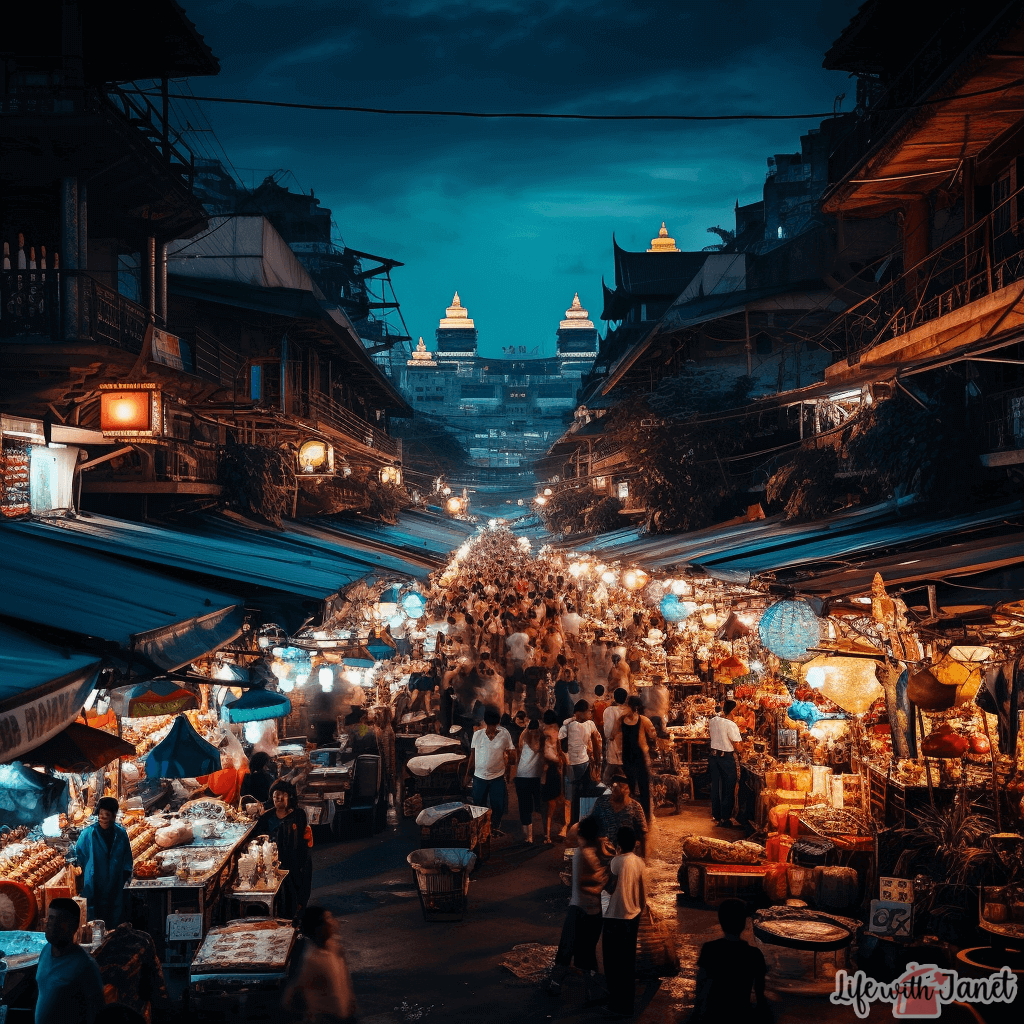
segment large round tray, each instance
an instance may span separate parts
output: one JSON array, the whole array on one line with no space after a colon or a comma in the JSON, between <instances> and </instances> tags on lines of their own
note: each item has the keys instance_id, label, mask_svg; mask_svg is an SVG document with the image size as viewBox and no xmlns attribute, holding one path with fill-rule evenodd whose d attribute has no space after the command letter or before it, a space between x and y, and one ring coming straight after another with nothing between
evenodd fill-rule
<instances>
[{"instance_id":1,"label":"large round tray","mask_svg":"<svg viewBox=\"0 0 1024 1024\"><path fill-rule=\"evenodd\" d=\"M768 944L805 951L822 952L841 949L852 943L854 929L834 918L824 915L809 915L805 913L798 916L774 916L768 919L760 919L756 914L753 923L754 934L757 938Z\"/></svg>"}]
</instances>

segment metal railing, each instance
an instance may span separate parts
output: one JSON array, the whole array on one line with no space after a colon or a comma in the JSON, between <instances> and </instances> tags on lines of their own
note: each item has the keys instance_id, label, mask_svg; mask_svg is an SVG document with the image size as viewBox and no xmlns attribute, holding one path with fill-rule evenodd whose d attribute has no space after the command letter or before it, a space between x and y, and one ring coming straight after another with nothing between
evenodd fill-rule
<instances>
[{"instance_id":1,"label":"metal railing","mask_svg":"<svg viewBox=\"0 0 1024 1024\"><path fill-rule=\"evenodd\" d=\"M141 351L148 323L148 314L144 308L97 281L84 271L50 270L0 270L0 337L9 338L23 336L46 339L53 343L90 339L136 354ZM62 298L62 283L76 286L78 299L76 322L69 322Z\"/></svg>"},{"instance_id":2,"label":"metal railing","mask_svg":"<svg viewBox=\"0 0 1024 1024\"><path fill-rule=\"evenodd\" d=\"M161 438L154 443L138 446L115 461L87 470L87 478L92 481L108 481L145 483L160 482L191 482L214 483L218 482L218 445L210 442L188 441L170 438Z\"/></svg>"},{"instance_id":3,"label":"metal railing","mask_svg":"<svg viewBox=\"0 0 1024 1024\"><path fill-rule=\"evenodd\" d=\"M401 442L388 435L329 397L317 392L312 392L298 397L296 401L299 407L295 411L300 415L310 418L324 419L330 424L362 444L391 458L401 458Z\"/></svg>"},{"instance_id":4,"label":"metal railing","mask_svg":"<svg viewBox=\"0 0 1024 1024\"><path fill-rule=\"evenodd\" d=\"M897 276L869 297L838 316L816 339L854 365L867 350L944 316L1024 278L1024 224L1013 216L1022 197L1018 191L989 214L931 253L922 261Z\"/></svg>"},{"instance_id":5,"label":"metal railing","mask_svg":"<svg viewBox=\"0 0 1024 1024\"><path fill-rule=\"evenodd\" d=\"M985 428L988 452L1024 449L1024 388L1016 388L989 396L985 400Z\"/></svg>"}]
</instances>

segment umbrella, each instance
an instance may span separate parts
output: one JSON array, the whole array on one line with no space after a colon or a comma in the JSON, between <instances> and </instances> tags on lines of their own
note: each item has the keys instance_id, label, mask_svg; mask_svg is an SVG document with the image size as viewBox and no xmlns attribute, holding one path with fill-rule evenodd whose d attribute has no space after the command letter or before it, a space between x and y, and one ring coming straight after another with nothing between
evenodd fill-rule
<instances>
[{"instance_id":1,"label":"umbrella","mask_svg":"<svg viewBox=\"0 0 1024 1024\"><path fill-rule=\"evenodd\" d=\"M167 737L152 750L146 760L146 773L149 778L192 778L220 770L221 759L219 750L201 737L192 726L186 716L182 715L176 718Z\"/></svg>"},{"instance_id":2,"label":"umbrella","mask_svg":"<svg viewBox=\"0 0 1024 1024\"><path fill-rule=\"evenodd\" d=\"M198 702L194 693L173 679L155 679L148 682L131 687L125 695L127 707L126 717L135 718L163 715L176 715L185 710L194 710L198 708Z\"/></svg>"},{"instance_id":3,"label":"umbrella","mask_svg":"<svg viewBox=\"0 0 1024 1024\"><path fill-rule=\"evenodd\" d=\"M27 767L16 760L12 763L0 765L0 822L11 825L36 825L55 814L68 811L68 787L66 782Z\"/></svg>"},{"instance_id":4,"label":"umbrella","mask_svg":"<svg viewBox=\"0 0 1024 1024\"><path fill-rule=\"evenodd\" d=\"M261 687L256 687L248 690L239 698L226 706L228 722L237 723L269 720L284 717L291 712L291 702L286 696L274 691L268 691Z\"/></svg>"},{"instance_id":5,"label":"umbrella","mask_svg":"<svg viewBox=\"0 0 1024 1024\"><path fill-rule=\"evenodd\" d=\"M25 760L31 763L51 767L59 771L84 773L96 771L123 757L134 757L137 752L135 746L104 730L73 722L62 731L25 755Z\"/></svg>"}]
</instances>

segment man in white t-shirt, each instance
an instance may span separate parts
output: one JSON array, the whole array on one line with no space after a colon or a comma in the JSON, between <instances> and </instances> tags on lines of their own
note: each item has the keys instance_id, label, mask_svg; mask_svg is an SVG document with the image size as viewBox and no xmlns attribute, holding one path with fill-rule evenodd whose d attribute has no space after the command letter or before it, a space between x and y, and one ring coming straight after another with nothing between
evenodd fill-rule
<instances>
[{"instance_id":1,"label":"man in white t-shirt","mask_svg":"<svg viewBox=\"0 0 1024 1024\"><path fill-rule=\"evenodd\" d=\"M726 700L720 714L709 720L710 749L709 772L711 780L711 797L712 817L716 825L727 827L739 827L732 819L737 772L736 753L742 751L744 746L738 725L730 717L737 706L733 700Z\"/></svg>"},{"instance_id":2,"label":"man in white t-shirt","mask_svg":"<svg viewBox=\"0 0 1024 1024\"><path fill-rule=\"evenodd\" d=\"M484 727L474 732L466 772L466 779L472 773L472 802L478 806L490 806L492 810L492 833L501 837L500 823L507 805L507 778L516 761L515 747L507 730L500 726L500 713L496 707L488 706L484 714Z\"/></svg>"},{"instance_id":3,"label":"man in white t-shirt","mask_svg":"<svg viewBox=\"0 0 1024 1024\"><path fill-rule=\"evenodd\" d=\"M601 735L591 717L590 704L581 698L574 706L574 715L561 726L558 739L566 741L567 766L564 777L565 799L571 801L570 825L579 821L579 805L581 789L587 778L592 760L600 765L602 753Z\"/></svg>"},{"instance_id":4,"label":"man in white t-shirt","mask_svg":"<svg viewBox=\"0 0 1024 1024\"><path fill-rule=\"evenodd\" d=\"M615 722L626 712L626 701L629 695L625 688L619 687L614 691L613 696L614 703L604 710L602 725L606 742L606 765L603 777L604 784L609 785L612 777L622 772L621 738L613 739Z\"/></svg>"},{"instance_id":5,"label":"man in white t-shirt","mask_svg":"<svg viewBox=\"0 0 1024 1024\"><path fill-rule=\"evenodd\" d=\"M634 1004L636 947L641 914L646 904L643 876L645 862L633 852L637 841L636 833L630 826L622 826L615 837L616 853L609 866L609 879L604 888L611 896L603 915L602 951L608 995L608 1009L610 1014L632 1017Z\"/></svg>"}]
</instances>

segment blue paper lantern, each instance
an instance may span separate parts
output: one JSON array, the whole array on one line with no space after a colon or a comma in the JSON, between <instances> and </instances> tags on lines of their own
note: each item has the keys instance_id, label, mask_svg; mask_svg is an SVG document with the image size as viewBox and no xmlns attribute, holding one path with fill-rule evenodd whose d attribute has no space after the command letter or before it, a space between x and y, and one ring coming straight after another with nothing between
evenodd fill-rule
<instances>
[{"instance_id":1,"label":"blue paper lantern","mask_svg":"<svg viewBox=\"0 0 1024 1024\"><path fill-rule=\"evenodd\" d=\"M809 726L813 726L820 717L817 707L813 702L795 701L789 708L787 714L792 719L806 722Z\"/></svg>"},{"instance_id":2,"label":"blue paper lantern","mask_svg":"<svg viewBox=\"0 0 1024 1024\"><path fill-rule=\"evenodd\" d=\"M423 616L426 610L426 601L421 593L414 591L410 591L403 596L401 600L401 605L406 614L411 618L417 619Z\"/></svg>"},{"instance_id":3,"label":"blue paper lantern","mask_svg":"<svg viewBox=\"0 0 1024 1024\"><path fill-rule=\"evenodd\" d=\"M763 646L778 657L788 660L800 660L806 656L809 648L816 646L820 639L820 620L804 600L783 600L771 606L763 612L758 625L758 635Z\"/></svg>"},{"instance_id":4,"label":"blue paper lantern","mask_svg":"<svg viewBox=\"0 0 1024 1024\"><path fill-rule=\"evenodd\" d=\"M696 610L697 606L694 602L680 600L677 595L671 593L664 596L660 603L660 610L667 622L676 623L683 621Z\"/></svg>"}]
</instances>

